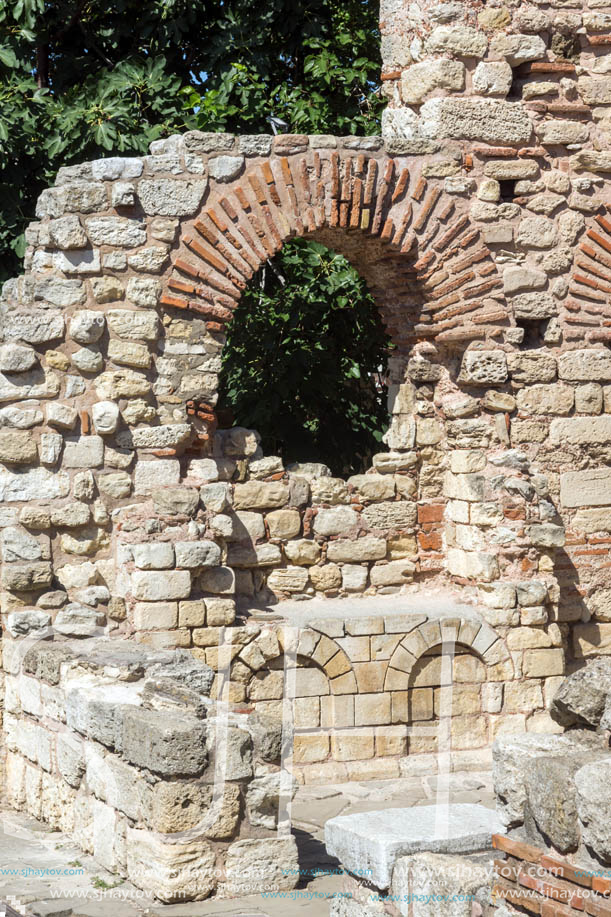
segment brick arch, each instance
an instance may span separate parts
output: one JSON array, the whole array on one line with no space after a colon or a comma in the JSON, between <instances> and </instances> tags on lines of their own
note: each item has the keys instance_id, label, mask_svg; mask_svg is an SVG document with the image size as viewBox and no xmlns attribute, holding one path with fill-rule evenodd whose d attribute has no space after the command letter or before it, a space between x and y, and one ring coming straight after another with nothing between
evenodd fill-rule
<instances>
[{"instance_id":1,"label":"brick arch","mask_svg":"<svg viewBox=\"0 0 611 917\"><path fill-rule=\"evenodd\" d=\"M489 251L469 217L467 199L448 194L439 180L428 180L416 164L381 153L313 150L304 155L274 156L253 162L236 180L222 184L211 179L207 199L197 217L183 224L181 237L162 302L165 307L193 312L206 319L208 330L223 334L248 282L265 261L277 253L288 238L300 236L319 238L347 255L369 283L387 327L397 344L426 340L468 340L507 325L508 308L501 302L490 305L485 297L502 292L501 279Z\"/></svg>"},{"instance_id":2,"label":"brick arch","mask_svg":"<svg viewBox=\"0 0 611 917\"><path fill-rule=\"evenodd\" d=\"M385 690L406 690L409 686L409 678L414 667L420 658L428 651L442 644L442 630L448 631L456 643L468 649L488 666L503 664L509 667L512 671L505 676L511 678L513 674L513 667L510 654L505 642L492 627L474 618L441 618L422 623L407 634L399 643L390 659L385 680Z\"/></svg>"},{"instance_id":3,"label":"brick arch","mask_svg":"<svg viewBox=\"0 0 611 917\"><path fill-rule=\"evenodd\" d=\"M609 216L611 208L606 205L604 214L598 214L588 227L584 238L578 247L570 278L569 293L578 299L569 299L566 304L568 314L566 320L570 324L583 326L589 341L611 341L611 334L608 329L601 329L600 324L606 325L611 315L610 297L611 293L611 220Z\"/></svg>"}]
</instances>

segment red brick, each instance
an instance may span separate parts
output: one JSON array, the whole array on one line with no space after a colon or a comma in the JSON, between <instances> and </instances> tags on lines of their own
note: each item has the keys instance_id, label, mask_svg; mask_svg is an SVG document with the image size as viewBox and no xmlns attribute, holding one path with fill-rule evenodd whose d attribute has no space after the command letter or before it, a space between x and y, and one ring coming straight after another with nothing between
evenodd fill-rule
<instances>
[{"instance_id":1,"label":"red brick","mask_svg":"<svg viewBox=\"0 0 611 917\"><path fill-rule=\"evenodd\" d=\"M441 504L430 504L426 505L418 505L418 523L426 523L441 522L443 518L445 506Z\"/></svg>"}]
</instances>

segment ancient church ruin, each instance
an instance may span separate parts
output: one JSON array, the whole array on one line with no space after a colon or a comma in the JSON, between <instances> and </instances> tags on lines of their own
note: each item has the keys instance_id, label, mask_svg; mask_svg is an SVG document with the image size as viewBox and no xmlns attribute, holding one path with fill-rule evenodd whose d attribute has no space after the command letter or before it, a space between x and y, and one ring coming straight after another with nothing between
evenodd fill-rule
<instances>
[{"instance_id":1,"label":"ancient church ruin","mask_svg":"<svg viewBox=\"0 0 611 917\"><path fill-rule=\"evenodd\" d=\"M295 843L281 814L297 784L391 778L435 768L444 640L454 646L451 742L454 769L486 767L497 735L562 732L547 708L566 674L611 650L611 196L611 9L597 0L499 4L394 0L381 4L382 90L388 101L380 137L278 136L191 132L154 142L145 158L112 157L61 169L55 185L42 193L28 235L23 275L5 284L0 307L0 523L4 689L4 792L11 805L65 830L106 867L167 901L238 893L244 863L267 864L281 889L294 886ZM316 240L347 257L369 284L392 342L388 431L370 471L343 480L308 462L285 468L278 456L263 456L255 430L218 428L215 408L224 335L243 290L261 266L295 235Z\"/></svg>"}]
</instances>

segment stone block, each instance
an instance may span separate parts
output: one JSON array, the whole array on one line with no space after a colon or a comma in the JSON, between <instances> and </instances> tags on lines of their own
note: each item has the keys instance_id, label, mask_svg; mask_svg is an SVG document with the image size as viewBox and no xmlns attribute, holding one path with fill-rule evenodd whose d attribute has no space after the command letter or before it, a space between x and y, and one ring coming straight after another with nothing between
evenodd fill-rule
<instances>
[{"instance_id":1,"label":"stone block","mask_svg":"<svg viewBox=\"0 0 611 917\"><path fill-rule=\"evenodd\" d=\"M580 659L585 657L611 654L611 624L590 622L585 624L576 624L573 629L573 644L575 656Z\"/></svg>"},{"instance_id":2,"label":"stone block","mask_svg":"<svg viewBox=\"0 0 611 917\"><path fill-rule=\"evenodd\" d=\"M250 895L271 887L280 891L293 889L299 880L299 865L296 842L294 837L283 838L247 839L237 841L228 846L225 864L226 878L223 888L224 893L228 896Z\"/></svg>"},{"instance_id":3,"label":"stone block","mask_svg":"<svg viewBox=\"0 0 611 917\"><path fill-rule=\"evenodd\" d=\"M205 726L201 721L190 715L183 714L179 717L173 712L146 710L140 707L130 706L124 708L121 731L121 748L124 759L137 767L142 767L165 776L193 776L201 773L207 764L208 757Z\"/></svg>"},{"instance_id":4,"label":"stone block","mask_svg":"<svg viewBox=\"0 0 611 917\"><path fill-rule=\"evenodd\" d=\"M383 559L386 555L387 548L385 539L373 536L366 536L355 539L342 539L330 542L327 551L327 557L329 561L340 563L361 563L366 561Z\"/></svg>"},{"instance_id":5,"label":"stone block","mask_svg":"<svg viewBox=\"0 0 611 917\"><path fill-rule=\"evenodd\" d=\"M554 719L566 727L574 726L598 728L605 709L607 696L611 695L611 659L601 658L592 661L566 678L553 696L550 706L550 711Z\"/></svg>"},{"instance_id":6,"label":"stone block","mask_svg":"<svg viewBox=\"0 0 611 917\"><path fill-rule=\"evenodd\" d=\"M132 591L135 598L142 601L168 601L188 598L191 590L191 576L188 570L177 570L168 572L156 571L152 572L137 571L132 574Z\"/></svg>"},{"instance_id":7,"label":"stone block","mask_svg":"<svg viewBox=\"0 0 611 917\"><path fill-rule=\"evenodd\" d=\"M519 352L508 354L508 364L511 376L514 381L522 384L547 383L554 381L556 377L557 367L556 361L553 356L542 351L528 351L521 353Z\"/></svg>"},{"instance_id":8,"label":"stone block","mask_svg":"<svg viewBox=\"0 0 611 917\"><path fill-rule=\"evenodd\" d=\"M463 63L456 61L438 59L415 64L403 71L401 78L401 95L404 102L409 105L422 103L429 94L435 90L440 89L460 91L464 88L465 78L465 67Z\"/></svg>"},{"instance_id":9,"label":"stone block","mask_svg":"<svg viewBox=\"0 0 611 917\"><path fill-rule=\"evenodd\" d=\"M558 374L560 379L571 381L611 381L611 352L605 349L581 349L567 352L558 356Z\"/></svg>"},{"instance_id":10,"label":"stone block","mask_svg":"<svg viewBox=\"0 0 611 917\"><path fill-rule=\"evenodd\" d=\"M520 143L528 141L532 132L532 123L526 110L519 104L492 99L432 99L424 103L421 109L420 129L425 137L438 140L445 139L459 139L485 141L489 143Z\"/></svg>"},{"instance_id":11,"label":"stone block","mask_svg":"<svg viewBox=\"0 0 611 917\"><path fill-rule=\"evenodd\" d=\"M496 813L479 805L462 803L449 805L445 812L440 813L437 806L419 806L408 809L389 809L336 817L328 820L325 825L325 845L329 854L338 858L345 869L357 875L364 875L376 888L385 889L390 887L393 868L400 857L425 851L451 853L469 853L487 849L491 844L491 836L500 829Z\"/></svg>"},{"instance_id":12,"label":"stone block","mask_svg":"<svg viewBox=\"0 0 611 917\"><path fill-rule=\"evenodd\" d=\"M563 506L569 508L587 506L602 506L611 505L611 470L604 468L599 468L573 472L566 472L560 475L560 498ZM558 439L558 444L562 440Z\"/></svg>"},{"instance_id":13,"label":"stone block","mask_svg":"<svg viewBox=\"0 0 611 917\"><path fill-rule=\"evenodd\" d=\"M184 900L201 900L207 898L216 887L218 880L216 876L216 855L212 845L200 838L172 843L167 843L160 837L148 831L127 827L127 877L136 886L167 904L177 903L184 905Z\"/></svg>"},{"instance_id":14,"label":"stone block","mask_svg":"<svg viewBox=\"0 0 611 917\"><path fill-rule=\"evenodd\" d=\"M536 759L589 753L600 750L602 746L601 739L591 732L574 731L561 735L508 735L498 737L493 744L493 778L499 816L506 829L516 827L524 823L526 798L526 779Z\"/></svg>"},{"instance_id":15,"label":"stone block","mask_svg":"<svg viewBox=\"0 0 611 917\"><path fill-rule=\"evenodd\" d=\"M576 800L577 810L583 841L594 853L600 862L607 863L611 857L611 759L607 754L606 759L587 764L575 773Z\"/></svg>"},{"instance_id":16,"label":"stone block","mask_svg":"<svg viewBox=\"0 0 611 917\"><path fill-rule=\"evenodd\" d=\"M442 906L444 917L471 917L478 903L487 901L489 893L489 875L485 864L476 864L472 859L444 854L421 853L413 856L401 857L396 861L392 875L391 895L403 917L436 917L440 912L440 902Z\"/></svg>"},{"instance_id":17,"label":"stone block","mask_svg":"<svg viewBox=\"0 0 611 917\"><path fill-rule=\"evenodd\" d=\"M553 421L550 427L550 440L553 445L564 444L584 445L589 444L605 444L611 442L611 415L604 415L597 417L574 417Z\"/></svg>"}]
</instances>

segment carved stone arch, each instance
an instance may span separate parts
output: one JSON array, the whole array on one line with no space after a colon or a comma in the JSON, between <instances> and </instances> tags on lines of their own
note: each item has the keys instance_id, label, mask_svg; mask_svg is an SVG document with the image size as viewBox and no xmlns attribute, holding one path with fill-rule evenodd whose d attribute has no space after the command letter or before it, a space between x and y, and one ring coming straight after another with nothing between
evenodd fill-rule
<instances>
[{"instance_id":1,"label":"carved stone arch","mask_svg":"<svg viewBox=\"0 0 611 917\"><path fill-rule=\"evenodd\" d=\"M390 659L385 682L385 690L406 690L409 686L409 679L415 665L426 652L442 645L444 637L452 640L458 645L465 647L479 658L488 666L501 665L508 670L503 677L513 678L513 665L509 651L504 640L495 629L475 618L442 618L431 620L420 624L406 635L399 643Z\"/></svg>"},{"instance_id":2,"label":"carved stone arch","mask_svg":"<svg viewBox=\"0 0 611 917\"><path fill-rule=\"evenodd\" d=\"M357 684L352 664L344 651L334 639L311 628L307 627L300 631L298 643L294 648L297 661L302 660L323 672L328 680L331 694L353 693L357 691ZM283 657L288 647L283 645L278 653L266 656L253 654L252 647L257 645L257 638L241 650L235 659L252 669L254 675L264 670L271 663Z\"/></svg>"},{"instance_id":3,"label":"carved stone arch","mask_svg":"<svg viewBox=\"0 0 611 917\"><path fill-rule=\"evenodd\" d=\"M448 194L440 181L427 179L415 163L380 152L355 154L351 151L312 150L301 156L277 156L251 161L242 175L227 184L211 181L206 201L196 217L182 223L181 238L162 300L164 306L198 314L206 319L208 330L222 334L250 277L293 236L315 237L346 254L368 282L379 303L382 317L397 346L420 340L448 341L480 338L508 325L509 312L502 300L502 281L489 251L469 217L467 198Z\"/></svg>"}]
</instances>

